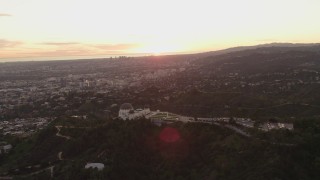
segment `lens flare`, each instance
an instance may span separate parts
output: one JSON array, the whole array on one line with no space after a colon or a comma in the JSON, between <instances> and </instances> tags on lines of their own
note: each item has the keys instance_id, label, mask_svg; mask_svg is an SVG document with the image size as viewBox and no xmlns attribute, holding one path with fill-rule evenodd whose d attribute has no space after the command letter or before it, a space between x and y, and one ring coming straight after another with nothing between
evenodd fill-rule
<instances>
[{"instance_id":1,"label":"lens flare","mask_svg":"<svg viewBox=\"0 0 320 180\"><path fill-rule=\"evenodd\" d=\"M175 128L169 127L167 127L163 129L160 134L159 137L162 141L168 143L172 143L177 142L180 138L180 134Z\"/></svg>"}]
</instances>

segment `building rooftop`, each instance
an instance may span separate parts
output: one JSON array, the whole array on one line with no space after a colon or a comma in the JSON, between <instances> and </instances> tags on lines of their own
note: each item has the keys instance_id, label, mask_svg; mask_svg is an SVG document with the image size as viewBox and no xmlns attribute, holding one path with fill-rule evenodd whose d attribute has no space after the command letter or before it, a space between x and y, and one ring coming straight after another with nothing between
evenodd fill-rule
<instances>
[{"instance_id":1,"label":"building rooftop","mask_svg":"<svg viewBox=\"0 0 320 180\"><path fill-rule=\"evenodd\" d=\"M97 168L99 171L104 169L104 164L100 163L88 163L85 165L85 169L87 169L94 168L92 169Z\"/></svg>"}]
</instances>

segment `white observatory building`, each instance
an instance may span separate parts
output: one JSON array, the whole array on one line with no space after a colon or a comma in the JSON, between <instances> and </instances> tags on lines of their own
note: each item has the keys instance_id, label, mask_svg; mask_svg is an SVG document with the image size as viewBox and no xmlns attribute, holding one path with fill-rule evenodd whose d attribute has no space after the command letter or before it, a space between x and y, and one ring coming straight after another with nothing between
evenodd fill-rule
<instances>
[{"instance_id":1,"label":"white observatory building","mask_svg":"<svg viewBox=\"0 0 320 180\"><path fill-rule=\"evenodd\" d=\"M134 110L133 106L129 103L125 103L120 106L119 114L119 118L123 120L132 120L138 118L144 117L151 112L149 108L139 109Z\"/></svg>"}]
</instances>

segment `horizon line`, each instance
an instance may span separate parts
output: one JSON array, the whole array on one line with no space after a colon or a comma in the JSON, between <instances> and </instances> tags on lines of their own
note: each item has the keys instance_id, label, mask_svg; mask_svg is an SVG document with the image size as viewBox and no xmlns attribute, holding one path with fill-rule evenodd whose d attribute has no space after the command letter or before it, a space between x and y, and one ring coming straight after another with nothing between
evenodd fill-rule
<instances>
[{"instance_id":1,"label":"horizon line","mask_svg":"<svg viewBox=\"0 0 320 180\"><path fill-rule=\"evenodd\" d=\"M309 46L320 45L320 42L306 43L300 43L280 42L271 42L273 43L268 43L252 45L247 45L233 46L226 48L214 50L199 51L179 52L165 52L160 54L148 53L125 53L121 54L99 55L74 55L63 57L56 56L38 57L23 57L5 58L1 58L0 56L0 63L8 63L29 62L39 62L60 61L71 61L95 59L104 59L117 58L122 56L135 58L136 57L146 57L150 56L153 57L157 57L175 55L188 55L205 53L222 51L225 50L236 48L246 47L250 48L251 47L255 47L259 48L259 46L262 46L271 45L270 47L274 47L272 45L281 45L277 47L289 47L291 46L284 46L286 45L295 45L298 47L299 45L304 46Z\"/></svg>"}]
</instances>

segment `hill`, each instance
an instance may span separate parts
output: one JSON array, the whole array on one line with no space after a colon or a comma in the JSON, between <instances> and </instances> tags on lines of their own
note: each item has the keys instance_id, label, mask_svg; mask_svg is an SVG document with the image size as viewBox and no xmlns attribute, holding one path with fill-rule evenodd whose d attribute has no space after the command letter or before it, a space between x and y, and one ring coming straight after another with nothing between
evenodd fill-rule
<instances>
[{"instance_id":1,"label":"hill","mask_svg":"<svg viewBox=\"0 0 320 180\"><path fill-rule=\"evenodd\" d=\"M315 48L313 47L316 47L320 45L319 43L280 43L274 42L276 43L262 44L250 46L243 46L233 47L225 49L213 51L206 52L197 54L199 58L200 57L202 58L204 57L220 55L229 53L242 51L247 50L254 50L260 48L293 48L300 49L302 48L306 50L308 49L310 50Z\"/></svg>"},{"instance_id":2,"label":"hill","mask_svg":"<svg viewBox=\"0 0 320 180\"><path fill-rule=\"evenodd\" d=\"M188 82L184 81L185 86L187 86L188 91L162 106L160 108L170 107L170 109L176 109L181 113L194 112L193 116L207 115L226 116L247 116L252 117L275 116L287 118L292 117L319 116L320 98L317 92L320 90L320 45L306 45L304 46L292 45L294 47L282 47L282 43L280 48L276 46L268 47L264 47L256 46L252 49L238 51L195 59L190 62L190 66L183 76L184 80L188 79ZM193 109L186 107L191 105Z\"/></svg>"},{"instance_id":3,"label":"hill","mask_svg":"<svg viewBox=\"0 0 320 180\"><path fill-rule=\"evenodd\" d=\"M0 178L11 177L19 179L197 179L319 179L320 165L319 143L320 131L319 117L320 101L320 48L319 44L311 45L272 44L262 46L233 48L220 53L195 54L190 55L152 56L145 57L53 62L4 63L0 65L1 79L3 89L12 89L3 95L3 99L10 99L14 108L3 106L1 119L52 116L58 117L48 127L30 137L20 138L2 134L1 138L14 146L9 154L0 154ZM124 102L130 102L136 107L144 107L149 104L152 110L159 109L187 116L202 117L250 117L257 123L265 121L289 121L294 123L294 131L277 130L268 132L245 129L251 136L243 136L224 126L193 123L175 123L159 127L144 119L132 121L122 121L116 119L118 108ZM102 163L106 166L102 171L84 169L89 162ZM29 96L30 87L36 92L35 96ZM80 87L84 82L90 87ZM67 87L71 92L61 90ZM25 102L28 106L19 106ZM19 97L26 97L20 101Z\"/></svg>"},{"instance_id":4,"label":"hill","mask_svg":"<svg viewBox=\"0 0 320 180\"><path fill-rule=\"evenodd\" d=\"M62 127L60 133L71 138L57 137L57 129L52 125L34 137L15 144L15 151L8 156L1 160L1 169L3 174L8 169L8 176L25 179L50 178L50 168L54 169L51 178L56 179L275 179L317 179L319 175L319 159L320 155L317 149L319 145L319 122L310 119L307 123L298 120L295 125L295 132L283 131L275 131L270 134L263 133L255 135L266 140L240 136L232 131L218 126L192 123L188 124L173 124L169 126L158 127L145 120L130 121L108 120L103 124L84 128L73 126ZM94 162L105 163L104 171L90 170L84 169L85 163ZM293 142L295 146L285 146L275 143L278 139Z\"/></svg>"}]
</instances>

